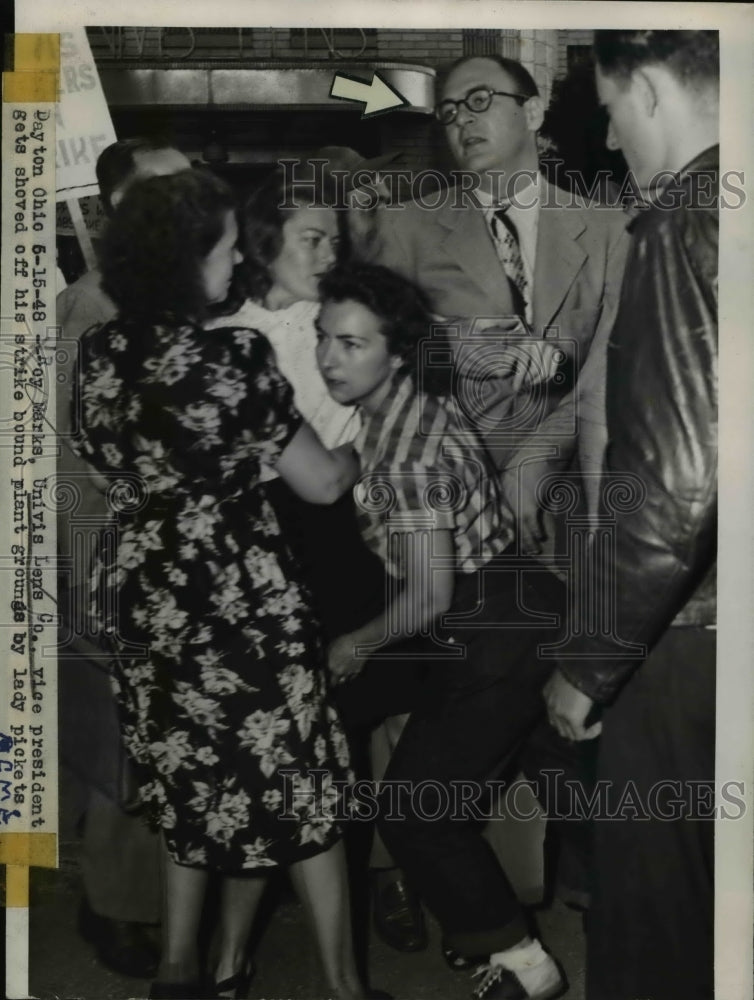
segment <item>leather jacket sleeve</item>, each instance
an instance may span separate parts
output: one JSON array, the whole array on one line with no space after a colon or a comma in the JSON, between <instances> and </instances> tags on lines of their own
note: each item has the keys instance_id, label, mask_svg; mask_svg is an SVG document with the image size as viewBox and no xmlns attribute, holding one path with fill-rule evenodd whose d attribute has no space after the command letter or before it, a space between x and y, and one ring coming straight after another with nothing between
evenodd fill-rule
<instances>
[{"instance_id":1,"label":"leather jacket sleeve","mask_svg":"<svg viewBox=\"0 0 754 1000\"><path fill-rule=\"evenodd\" d=\"M597 702L610 701L703 581L712 577L716 548L717 434L717 302L718 216L716 204L696 204L682 174L678 185L689 197L672 208L653 207L636 218L617 320L608 347L606 400L609 441L601 495L601 530L612 533L612 557L586 560L603 612L603 620L591 635L569 622L570 637L557 666L569 681Z\"/></svg>"}]
</instances>

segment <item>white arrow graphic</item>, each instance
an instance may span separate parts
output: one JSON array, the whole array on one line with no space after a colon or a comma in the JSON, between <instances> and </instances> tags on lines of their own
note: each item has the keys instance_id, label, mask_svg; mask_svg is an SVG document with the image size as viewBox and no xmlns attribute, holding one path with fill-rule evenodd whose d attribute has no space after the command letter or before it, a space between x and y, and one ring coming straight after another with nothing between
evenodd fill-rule
<instances>
[{"instance_id":1,"label":"white arrow graphic","mask_svg":"<svg viewBox=\"0 0 754 1000\"><path fill-rule=\"evenodd\" d=\"M361 117L363 118L387 112L410 103L380 76L376 71L370 84L362 80L339 73L334 76L329 96L339 99L363 103L365 106Z\"/></svg>"}]
</instances>

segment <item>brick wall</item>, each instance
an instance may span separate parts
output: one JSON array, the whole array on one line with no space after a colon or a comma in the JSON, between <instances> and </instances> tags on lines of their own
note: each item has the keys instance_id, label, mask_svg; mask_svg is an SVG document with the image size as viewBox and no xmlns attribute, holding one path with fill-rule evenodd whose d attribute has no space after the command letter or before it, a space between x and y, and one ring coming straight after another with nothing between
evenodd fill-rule
<instances>
[{"instance_id":1,"label":"brick wall","mask_svg":"<svg viewBox=\"0 0 754 1000\"><path fill-rule=\"evenodd\" d=\"M556 73L558 57L558 31L552 30L522 29L520 33L520 61L532 74L539 88L541 95L546 105L549 99L552 83Z\"/></svg>"},{"instance_id":2,"label":"brick wall","mask_svg":"<svg viewBox=\"0 0 754 1000\"><path fill-rule=\"evenodd\" d=\"M593 30L560 30L504 29L479 32L457 29L414 30L388 29L309 29L306 33L300 29L277 28L213 29L114 27L96 27L87 29L95 59L105 62L138 63L140 59L191 63L198 60L235 59L245 62L274 59L291 62L304 60L325 61L332 59L391 60L422 63L436 68L468 52L479 51L477 35L485 35L484 41L505 56L521 59L547 90L552 78L566 75L568 45L590 46L593 40Z\"/></svg>"},{"instance_id":3,"label":"brick wall","mask_svg":"<svg viewBox=\"0 0 754 1000\"><path fill-rule=\"evenodd\" d=\"M459 30L417 30L379 29L378 34L378 59L383 60L416 61L435 67L454 60L463 54L463 32Z\"/></svg>"},{"instance_id":4,"label":"brick wall","mask_svg":"<svg viewBox=\"0 0 754 1000\"><path fill-rule=\"evenodd\" d=\"M591 46L593 43L594 31L591 29L571 30L558 31L556 77L562 77L566 75L568 70L567 55L567 49L569 45Z\"/></svg>"}]
</instances>

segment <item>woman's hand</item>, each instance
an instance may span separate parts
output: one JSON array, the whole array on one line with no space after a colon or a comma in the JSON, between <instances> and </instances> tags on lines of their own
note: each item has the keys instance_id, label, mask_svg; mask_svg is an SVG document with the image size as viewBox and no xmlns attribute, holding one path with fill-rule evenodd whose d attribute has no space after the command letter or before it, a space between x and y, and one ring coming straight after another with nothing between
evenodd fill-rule
<instances>
[{"instance_id":1,"label":"woman's hand","mask_svg":"<svg viewBox=\"0 0 754 1000\"><path fill-rule=\"evenodd\" d=\"M339 684L351 679L360 673L365 663L365 658L356 656L357 639L355 633L347 633L335 639L330 645L327 652L328 665L334 684Z\"/></svg>"}]
</instances>

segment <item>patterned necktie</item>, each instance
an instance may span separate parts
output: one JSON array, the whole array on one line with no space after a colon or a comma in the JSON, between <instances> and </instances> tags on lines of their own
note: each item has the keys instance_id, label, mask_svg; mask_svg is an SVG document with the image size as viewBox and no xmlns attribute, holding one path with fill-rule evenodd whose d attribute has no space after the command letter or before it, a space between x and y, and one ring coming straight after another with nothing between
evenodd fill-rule
<instances>
[{"instance_id":1,"label":"patterned necktie","mask_svg":"<svg viewBox=\"0 0 754 1000\"><path fill-rule=\"evenodd\" d=\"M529 301L527 280L516 227L508 212L509 204L494 211L491 218L491 226L496 250L510 284L516 314L526 319L527 306Z\"/></svg>"}]
</instances>

